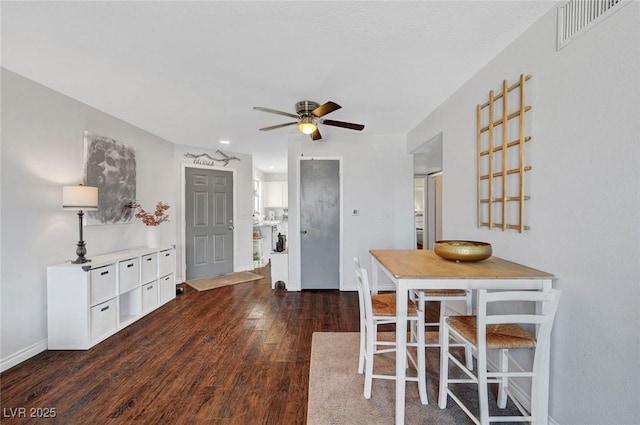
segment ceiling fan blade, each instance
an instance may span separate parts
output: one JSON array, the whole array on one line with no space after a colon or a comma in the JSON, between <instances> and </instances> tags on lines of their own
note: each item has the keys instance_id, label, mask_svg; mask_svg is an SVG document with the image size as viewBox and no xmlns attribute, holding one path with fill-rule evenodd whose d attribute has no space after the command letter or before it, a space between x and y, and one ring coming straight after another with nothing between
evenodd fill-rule
<instances>
[{"instance_id":1,"label":"ceiling fan blade","mask_svg":"<svg viewBox=\"0 0 640 425\"><path fill-rule=\"evenodd\" d=\"M324 120L323 119L322 124L339 127L346 128L359 131L363 130L365 126L361 124L350 123L346 122L331 120Z\"/></svg>"},{"instance_id":2,"label":"ceiling fan blade","mask_svg":"<svg viewBox=\"0 0 640 425\"><path fill-rule=\"evenodd\" d=\"M312 111L311 110L311 114L318 118L328 114L341 108L341 106L331 101L329 101L322 105L321 105Z\"/></svg>"},{"instance_id":3,"label":"ceiling fan blade","mask_svg":"<svg viewBox=\"0 0 640 425\"><path fill-rule=\"evenodd\" d=\"M322 139L321 135L318 129L316 129L310 136L313 141Z\"/></svg>"},{"instance_id":4,"label":"ceiling fan blade","mask_svg":"<svg viewBox=\"0 0 640 425\"><path fill-rule=\"evenodd\" d=\"M280 128L292 125L298 124L297 120L296 122L290 122L276 125L268 127L262 128L259 129L262 131L266 131Z\"/></svg>"},{"instance_id":5,"label":"ceiling fan blade","mask_svg":"<svg viewBox=\"0 0 640 425\"><path fill-rule=\"evenodd\" d=\"M298 119L299 117L298 115L290 113L272 109L263 107L253 107L254 110L256 110L271 113L282 115Z\"/></svg>"}]
</instances>

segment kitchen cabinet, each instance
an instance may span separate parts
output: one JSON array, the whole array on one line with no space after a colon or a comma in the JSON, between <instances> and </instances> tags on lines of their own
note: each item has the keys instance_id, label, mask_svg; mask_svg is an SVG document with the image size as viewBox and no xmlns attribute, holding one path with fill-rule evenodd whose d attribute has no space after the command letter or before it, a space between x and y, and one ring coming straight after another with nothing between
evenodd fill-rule
<instances>
[{"instance_id":1,"label":"kitchen cabinet","mask_svg":"<svg viewBox=\"0 0 640 425\"><path fill-rule=\"evenodd\" d=\"M279 207L280 208L288 208L288 182L265 182L263 185L264 189L263 200L263 206L267 208Z\"/></svg>"}]
</instances>

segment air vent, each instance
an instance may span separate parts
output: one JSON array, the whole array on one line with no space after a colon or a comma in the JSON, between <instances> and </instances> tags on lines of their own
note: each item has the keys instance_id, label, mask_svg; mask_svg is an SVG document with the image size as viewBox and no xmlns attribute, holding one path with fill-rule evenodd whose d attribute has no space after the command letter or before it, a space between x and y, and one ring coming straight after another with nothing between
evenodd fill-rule
<instances>
[{"instance_id":1,"label":"air vent","mask_svg":"<svg viewBox=\"0 0 640 425\"><path fill-rule=\"evenodd\" d=\"M562 49L572 41L616 11L630 3L630 1L612 0L571 0L563 5L558 7L557 34L557 50Z\"/></svg>"}]
</instances>

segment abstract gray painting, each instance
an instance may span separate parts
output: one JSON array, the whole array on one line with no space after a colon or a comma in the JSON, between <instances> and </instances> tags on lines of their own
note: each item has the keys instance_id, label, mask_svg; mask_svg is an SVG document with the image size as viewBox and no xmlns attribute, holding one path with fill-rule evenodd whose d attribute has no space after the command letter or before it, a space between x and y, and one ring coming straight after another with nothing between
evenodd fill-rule
<instances>
[{"instance_id":1,"label":"abstract gray painting","mask_svg":"<svg viewBox=\"0 0 640 425\"><path fill-rule=\"evenodd\" d=\"M87 224L113 224L130 222L135 212L129 206L136 198L136 162L134 149L120 142L110 138L93 134L85 130L84 136L85 153L84 185L98 187L98 211L87 211Z\"/></svg>"}]
</instances>

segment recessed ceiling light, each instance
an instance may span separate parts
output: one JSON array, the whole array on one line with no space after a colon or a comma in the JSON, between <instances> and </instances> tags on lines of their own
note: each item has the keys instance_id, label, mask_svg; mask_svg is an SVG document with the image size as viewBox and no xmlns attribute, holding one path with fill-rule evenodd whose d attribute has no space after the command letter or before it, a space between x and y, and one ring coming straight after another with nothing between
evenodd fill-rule
<instances>
[{"instance_id":1,"label":"recessed ceiling light","mask_svg":"<svg viewBox=\"0 0 640 425\"><path fill-rule=\"evenodd\" d=\"M274 169L276 167L272 166L267 167L270 169Z\"/></svg>"},{"instance_id":2,"label":"recessed ceiling light","mask_svg":"<svg viewBox=\"0 0 640 425\"><path fill-rule=\"evenodd\" d=\"M218 143L223 144L230 144L230 141L228 140L220 140L220 142Z\"/></svg>"}]
</instances>

